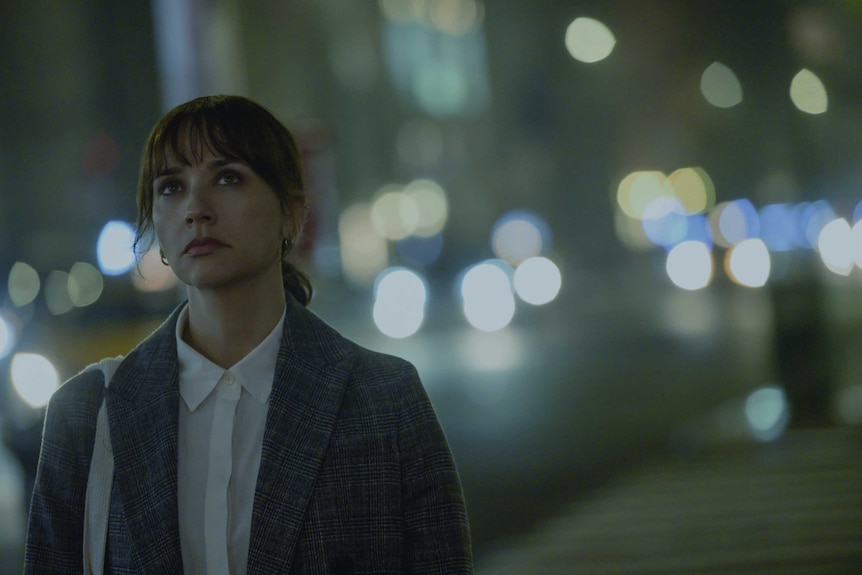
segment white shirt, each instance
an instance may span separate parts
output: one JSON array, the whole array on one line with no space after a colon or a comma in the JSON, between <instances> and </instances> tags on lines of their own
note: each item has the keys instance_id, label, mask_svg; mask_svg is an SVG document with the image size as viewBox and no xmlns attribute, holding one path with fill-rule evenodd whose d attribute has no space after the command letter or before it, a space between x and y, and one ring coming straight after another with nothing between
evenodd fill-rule
<instances>
[{"instance_id":1,"label":"white shirt","mask_svg":"<svg viewBox=\"0 0 862 575\"><path fill-rule=\"evenodd\" d=\"M270 334L244 358L227 370L213 363L183 341L182 334L188 319L188 305L179 316L176 332L179 367L179 389L181 397L178 433L178 516L184 573L192 575L242 575L246 573L253 503L268 405L282 333L284 315Z\"/></svg>"}]
</instances>

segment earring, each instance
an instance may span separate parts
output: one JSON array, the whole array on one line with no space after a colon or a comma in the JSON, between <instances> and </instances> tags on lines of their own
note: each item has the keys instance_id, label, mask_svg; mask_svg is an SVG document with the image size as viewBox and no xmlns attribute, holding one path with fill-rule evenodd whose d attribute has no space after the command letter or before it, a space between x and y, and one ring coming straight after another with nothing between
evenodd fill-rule
<instances>
[{"instance_id":1,"label":"earring","mask_svg":"<svg viewBox=\"0 0 862 575\"><path fill-rule=\"evenodd\" d=\"M166 266L170 265L169 264L168 260L167 260L165 255L162 249L159 250L159 251L161 262Z\"/></svg>"}]
</instances>

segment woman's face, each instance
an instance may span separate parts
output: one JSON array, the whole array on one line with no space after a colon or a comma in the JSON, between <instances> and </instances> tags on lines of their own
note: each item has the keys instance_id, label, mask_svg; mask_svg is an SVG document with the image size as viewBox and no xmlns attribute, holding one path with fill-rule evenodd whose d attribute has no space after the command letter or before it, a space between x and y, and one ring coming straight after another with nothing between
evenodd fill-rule
<instances>
[{"instance_id":1,"label":"woman's face","mask_svg":"<svg viewBox=\"0 0 862 575\"><path fill-rule=\"evenodd\" d=\"M215 289L233 286L267 277L277 278L280 286L282 240L288 236L288 219L275 192L250 166L241 161L219 157L206 147L199 161L187 150L181 155L191 161L191 165L169 154L166 168L155 177L152 188L153 200L152 220L159 243L175 274L187 285L202 289Z\"/></svg>"}]
</instances>

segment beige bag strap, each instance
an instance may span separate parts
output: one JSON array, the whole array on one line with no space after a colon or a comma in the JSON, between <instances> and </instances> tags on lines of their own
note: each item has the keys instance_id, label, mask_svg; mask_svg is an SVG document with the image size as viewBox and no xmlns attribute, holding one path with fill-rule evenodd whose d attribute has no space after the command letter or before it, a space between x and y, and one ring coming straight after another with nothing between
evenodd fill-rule
<instances>
[{"instance_id":1,"label":"beige bag strap","mask_svg":"<svg viewBox=\"0 0 862 575\"><path fill-rule=\"evenodd\" d=\"M105 398L104 397L98 413L96 432L91 463L87 482L84 517L83 558L85 575L103 575L108 520L114 464ZM90 367L101 369L104 376L104 386L106 391L123 356L113 358L106 358Z\"/></svg>"}]
</instances>

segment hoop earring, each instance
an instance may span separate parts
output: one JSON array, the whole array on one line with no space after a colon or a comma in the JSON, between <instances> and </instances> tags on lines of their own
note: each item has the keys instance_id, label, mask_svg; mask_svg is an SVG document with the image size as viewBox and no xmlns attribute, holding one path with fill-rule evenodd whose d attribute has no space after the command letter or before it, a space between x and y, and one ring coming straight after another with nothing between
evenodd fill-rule
<instances>
[{"instance_id":1,"label":"hoop earring","mask_svg":"<svg viewBox=\"0 0 862 575\"><path fill-rule=\"evenodd\" d=\"M161 261L165 266L169 266L169 263L162 249L160 249L159 252Z\"/></svg>"}]
</instances>

